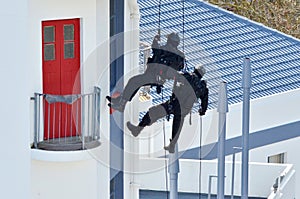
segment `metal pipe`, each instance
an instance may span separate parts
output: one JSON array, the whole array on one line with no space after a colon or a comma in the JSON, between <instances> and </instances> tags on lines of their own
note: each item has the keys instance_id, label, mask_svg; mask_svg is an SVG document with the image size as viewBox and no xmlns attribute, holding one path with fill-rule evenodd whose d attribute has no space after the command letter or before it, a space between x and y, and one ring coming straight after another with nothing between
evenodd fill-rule
<instances>
[{"instance_id":1,"label":"metal pipe","mask_svg":"<svg viewBox=\"0 0 300 199\"><path fill-rule=\"evenodd\" d=\"M237 150L241 150L243 148L239 147L233 147L232 163L232 178L231 183L232 181L231 186L231 199L234 199L234 187L235 171L235 154Z\"/></svg>"},{"instance_id":2,"label":"metal pipe","mask_svg":"<svg viewBox=\"0 0 300 199\"><path fill-rule=\"evenodd\" d=\"M219 176L211 175L209 176L208 189L208 199L211 199L211 185L212 179L213 177L217 177Z\"/></svg>"},{"instance_id":3,"label":"metal pipe","mask_svg":"<svg viewBox=\"0 0 300 199\"><path fill-rule=\"evenodd\" d=\"M34 148L37 148L38 138L38 131L37 120L38 116L37 115L37 111L38 107L37 106L38 95L36 92L34 95Z\"/></svg>"},{"instance_id":4,"label":"metal pipe","mask_svg":"<svg viewBox=\"0 0 300 199\"><path fill-rule=\"evenodd\" d=\"M88 95L87 98L88 103L87 101L88 105L87 106L87 131L86 135L88 138L91 130L90 120L91 122L90 117L90 112L91 108L90 107L91 95Z\"/></svg>"},{"instance_id":5,"label":"metal pipe","mask_svg":"<svg viewBox=\"0 0 300 199\"><path fill-rule=\"evenodd\" d=\"M72 139L73 135L73 104L74 103L70 104L70 136Z\"/></svg>"},{"instance_id":6,"label":"metal pipe","mask_svg":"<svg viewBox=\"0 0 300 199\"><path fill-rule=\"evenodd\" d=\"M92 111L92 137L91 137L92 139L93 141L96 135L96 109L97 111L96 97L97 93L96 95L96 91L94 88L94 92L92 96L92 108L93 106Z\"/></svg>"},{"instance_id":7,"label":"metal pipe","mask_svg":"<svg viewBox=\"0 0 300 199\"><path fill-rule=\"evenodd\" d=\"M243 110L242 131L242 171L241 182L241 199L248 199L248 177L249 173L248 169L249 165L248 166L249 160L249 121L250 97L251 77L251 73L250 60L251 59L247 58L244 60L242 84L243 90Z\"/></svg>"},{"instance_id":8,"label":"metal pipe","mask_svg":"<svg viewBox=\"0 0 300 199\"><path fill-rule=\"evenodd\" d=\"M217 111L219 112L219 123L218 144L218 187L217 198L220 199L224 199L224 188L225 168L225 149L226 129L226 114L228 111L227 90L227 86L226 82L221 82L219 88L219 96L218 107Z\"/></svg>"},{"instance_id":9,"label":"metal pipe","mask_svg":"<svg viewBox=\"0 0 300 199\"><path fill-rule=\"evenodd\" d=\"M97 139L100 139L100 111L101 113L100 104L101 98L100 100L101 96L101 89L99 88L97 88L98 92L97 102L98 106L97 115Z\"/></svg>"},{"instance_id":10,"label":"metal pipe","mask_svg":"<svg viewBox=\"0 0 300 199\"><path fill-rule=\"evenodd\" d=\"M178 181L179 165L178 154L178 150L177 143L175 147L175 152L169 154L169 161L168 170L170 181L170 199L178 199Z\"/></svg>"},{"instance_id":11,"label":"metal pipe","mask_svg":"<svg viewBox=\"0 0 300 199\"><path fill-rule=\"evenodd\" d=\"M48 133L47 131L48 137L47 136L49 142L50 138L50 105L48 102Z\"/></svg>"},{"instance_id":12,"label":"metal pipe","mask_svg":"<svg viewBox=\"0 0 300 199\"><path fill-rule=\"evenodd\" d=\"M84 133L85 127L85 121L84 117L85 111L85 106L84 108L85 104L85 96L83 96L82 99L82 104L81 108L82 106L81 117L81 130L82 146L83 151L85 148L85 131Z\"/></svg>"},{"instance_id":13,"label":"metal pipe","mask_svg":"<svg viewBox=\"0 0 300 199\"><path fill-rule=\"evenodd\" d=\"M41 100L41 95L39 94L37 94L37 144L40 140L41 134L41 106L40 108ZM42 133L44 133L43 131Z\"/></svg>"}]
</instances>

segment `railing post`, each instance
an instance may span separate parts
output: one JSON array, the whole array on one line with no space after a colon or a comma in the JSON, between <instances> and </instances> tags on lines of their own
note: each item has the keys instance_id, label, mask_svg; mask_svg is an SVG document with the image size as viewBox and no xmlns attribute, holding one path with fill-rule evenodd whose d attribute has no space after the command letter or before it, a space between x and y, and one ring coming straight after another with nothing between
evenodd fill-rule
<instances>
[{"instance_id":1,"label":"railing post","mask_svg":"<svg viewBox=\"0 0 300 199\"><path fill-rule=\"evenodd\" d=\"M209 177L208 188L208 199L211 199L211 188L212 178L215 177L215 178L218 176L214 175L210 175Z\"/></svg>"},{"instance_id":2,"label":"railing post","mask_svg":"<svg viewBox=\"0 0 300 199\"><path fill-rule=\"evenodd\" d=\"M37 112L38 106L37 108L38 104L37 106L38 95L36 92L34 95L34 148L37 148L38 138L38 128L37 124L39 123L37 121L38 117Z\"/></svg>"},{"instance_id":3,"label":"railing post","mask_svg":"<svg viewBox=\"0 0 300 199\"><path fill-rule=\"evenodd\" d=\"M85 117L84 119L85 111L85 95L82 95L82 104L81 109L82 107L81 116L81 134L82 146L82 150L84 150L85 146L85 131L84 133L85 127Z\"/></svg>"},{"instance_id":4,"label":"railing post","mask_svg":"<svg viewBox=\"0 0 300 199\"><path fill-rule=\"evenodd\" d=\"M96 140L100 138L100 103L101 89L99 87L95 87L96 97L96 117L95 119L97 120L95 122L96 124L95 134L96 132L95 137Z\"/></svg>"},{"instance_id":5,"label":"railing post","mask_svg":"<svg viewBox=\"0 0 300 199\"><path fill-rule=\"evenodd\" d=\"M95 87L93 94L92 103L92 140L94 140L96 136L96 121L97 105L96 103L97 99L97 92Z\"/></svg>"}]
</instances>

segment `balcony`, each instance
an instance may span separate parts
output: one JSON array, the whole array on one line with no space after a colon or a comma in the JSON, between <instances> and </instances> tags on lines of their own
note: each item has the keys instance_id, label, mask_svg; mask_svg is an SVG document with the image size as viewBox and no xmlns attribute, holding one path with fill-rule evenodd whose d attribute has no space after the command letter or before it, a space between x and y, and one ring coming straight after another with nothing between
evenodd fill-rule
<instances>
[{"instance_id":1,"label":"balcony","mask_svg":"<svg viewBox=\"0 0 300 199\"><path fill-rule=\"evenodd\" d=\"M46 94L36 93L32 99L34 102L34 121L33 128L34 130L32 148L53 151L72 151L90 149L94 148L100 145L99 138L100 140L100 89L95 87L94 92L87 94L59 95Z\"/></svg>"}]
</instances>

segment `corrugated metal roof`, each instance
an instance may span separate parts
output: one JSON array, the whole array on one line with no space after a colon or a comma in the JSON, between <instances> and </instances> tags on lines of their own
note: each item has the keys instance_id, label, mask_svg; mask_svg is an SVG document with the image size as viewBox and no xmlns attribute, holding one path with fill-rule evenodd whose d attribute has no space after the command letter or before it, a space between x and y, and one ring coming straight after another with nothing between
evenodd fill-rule
<instances>
[{"instance_id":1,"label":"corrugated metal roof","mask_svg":"<svg viewBox=\"0 0 300 199\"><path fill-rule=\"evenodd\" d=\"M243 62L244 58L251 58L252 78L251 99L258 98L294 89L300 88L300 41L287 35L271 29L264 26L202 1L188 0L162 0L160 7L160 26L162 35L166 35L171 32L178 32L183 39L179 47L185 52L188 68L194 67L196 64L201 63L205 65L207 70L205 77L208 81L210 91L209 100L209 109L217 107L217 95L219 83L223 80L228 83L228 103L231 104L237 103L242 101L242 93L241 82ZM140 40L144 42L151 43L153 38L157 33L159 22L159 1L138 0L141 15L140 26ZM161 102L161 95L157 95L152 89L153 103L156 104ZM167 96L171 94L170 88L164 88L164 95Z\"/></svg>"}]
</instances>

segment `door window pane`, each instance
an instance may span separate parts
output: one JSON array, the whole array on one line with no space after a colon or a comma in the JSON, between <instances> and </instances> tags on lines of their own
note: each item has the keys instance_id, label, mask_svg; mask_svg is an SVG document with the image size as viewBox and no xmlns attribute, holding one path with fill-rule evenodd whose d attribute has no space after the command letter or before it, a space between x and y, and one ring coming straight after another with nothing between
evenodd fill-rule
<instances>
[{"instance_id":1,"label":"door window pane","mask_svg":"<svg viewBox=\"0 0 300 199\"><path fill-rule=\"evenodd\" d=\"M53 26L45 26L44 29L44 41L45 43L50 42L54 42L55 40L55 27Z\"/></svg>"},{"instance_id":2,"label":"door window pane","mask_svg":"<svg viewBox=\"0 0 300 199\"><path fill-rule=\"evenodd\" d=\"M54 44L45 44L44 47L44 59L45 61L54 60L55 58L55 49Z\"/></svg>"},{"instance_id":3,"label":"door window pane","mask_svg":"<svg viewBox=\"0 0 300 199\"><path fill-rule=\"evenodd\" d=\"M64 58L66 59L70 58L74 58L74 42L67 42L69 43L65 43L64 46Z\"/></svg>"},{"instance_id":4,"label":"door window pane","mask_svg":"<svg viewBox=\"0 0 300 199\"><path fill-rule=\"evenodd\" d=\"M68 25L64 25L64 40L67 41L74 40L74 25L72 24Z\"/></svg>"}]
</instances>

